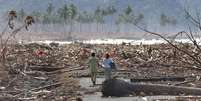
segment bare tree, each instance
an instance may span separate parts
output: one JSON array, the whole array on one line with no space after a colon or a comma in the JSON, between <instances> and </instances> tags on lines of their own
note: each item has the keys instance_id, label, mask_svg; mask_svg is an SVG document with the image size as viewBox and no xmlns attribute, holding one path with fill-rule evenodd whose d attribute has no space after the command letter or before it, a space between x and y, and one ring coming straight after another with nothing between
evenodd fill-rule
<instances>
[{"instance_id":1,"label":"bare tree","mask_svg":"<svg viewBox=\"0 0 201 101\"><path fill-rule=\"evenodd\" d=\"M186 55L186 59L182 59L183 57L178 60L182 62L193 68L200 69L201 69L201 50L200 45L199 45L197 40L195 39L194 34L191 27L189 26L188 30L190 31L186 32L188 31L182 31L175 34L172 38L168 38L164 36L160 33L154 32L142 27L135 23L134 24L135 26L141 30L152 35L158 36L159 37L168 43L169 45L185 55ZM179 43L179 44L178 46L177 42L174 40L179 36L181 35L185 35L190 41L192 45L193 48L194 46L194 50L185 50L181 47L180 46L185 46L185 43ZM201 30L201 26L200 17L198 13L195 18L193 15L192 17L192 13L191 15L186 9L184 10L187 15L189 18L189 19L196 27L197 28L198 28L200 32Z\"/></svg>"}]
</instances>

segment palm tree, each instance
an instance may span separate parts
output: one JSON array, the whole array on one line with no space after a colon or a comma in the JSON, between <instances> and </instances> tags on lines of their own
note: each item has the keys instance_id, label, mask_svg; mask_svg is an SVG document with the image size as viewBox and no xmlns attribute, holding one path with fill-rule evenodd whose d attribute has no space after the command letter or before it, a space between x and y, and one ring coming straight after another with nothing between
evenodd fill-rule
<instances>
[{"instance_id":1,"label":"palm tree","mask_svg":"<svg viewBox=\"0 0 201 101\"><path fill-rule=\"evenodd\" d=\"M97 25L96 28L97 26L97 32L99 32L99 24L103 24L104 22L104 11L98 6L95 11L94 14L94 18Z\"/></svg>"},{"instance_id":2,"label":"palm tree","mask_svg":"<svg viewBox=\"0 0 201 101\"><path fill-rule=\"evenodd\" d=\"M69 7L66 3L63 7L58 10L58 14L62 22L64 22L65 25L70 24L70 28L68 34L68 39L72 40L70 39L72 39L71 33L72 35L74 22L77 16L78 12L77 8L74 4L70 4Z\"/></svg>"},{"instance_id":3,"label":"palm tree","mask_svg":"<svg viewBox=\"0 0 201 101\"><path fill-rule=\"evenodd\" d=\"M167 26L169 31L170 24L171 25L173 25L173 26L177 24L177 20L173 17L167 16L166 14L162 13L160 17L160 25L164 27Z\"/></svg>"},{"instance_id":4,"label":"palm tree","mask_svg":"<svg viewBox=\"0 0 201 101\"><path fill-rule=\"evenodd\" d=\"M165 25L170 24L174 25L178 22L177 21L174 17L167 16L166 14L162 13L160 17L160 24L163 26L167 26Z\"/></svg>"},{"instance_id":5,"label":"palm tree","mask_svg":"<svg viewBox=\"0 0 201 101\"><path fill-rule=\"evenodd\" d=\"M166 26L166 25L169 21L169 19L163 12L160 16L160 25L162 26Z\"/></svg>"},{"instance_id":6,"label":"palm tree","mask_svg":"<svg viewBox=\"0 0 201 101\"><path fill-rule=\"evenodd\" d=\"M111 31L113 27L112 28L113 24L113 19L114 15L117 11L115 7L113 5L109 5L111 6L106 7L106 10L105 8L103 12L104 16L111 16L111 20L110 23L111 23L110 27Z\"/></svg>"},{"instance_id":7,"label":"palm tree","mask_svg":"<svg viewBox=\"0 0 201 101\"><path fill-rule=\"evenodd\" d=\"M82 32L81 28L82 30L82 24L89 24L90 26L89 26L91 30L91 26L91 25L93 21L94 21L93 16L93 15L86 11L82 11L84 12L80 13L77 19L77 20L80 24L80 29L79 27L81 33Z\"/></svg>"},{"instance_id":8,"label":"palm tree","mask_svg":"<svg viewBox=\"0 0 201 101\"><path fill-rule=\"evenodd\" d=\"M73 32L73 28L74 22L76 18L78 13L77 8L74 4L71 4L68 8L67 12L68 14L68 18L69 16L68 20L70 23L70 29L69 34L70 36L68 37L71 37L71 33Z\"/></svg>"},{"instance_id":9,"label":"palm tree","mask_svg":"<svg viewBox=\"0 0 201 101\"><path fill-rule=\"evenodd\" d=\"M45 13L44 11L43 18L43 23L46 24L52 24L53 20L53 16L54 6L53 7L52 3L49 3L48 7L47 8Z\"/></svg>"},{"instance_id":10,"label":"palm tree","mask_svg":"<svg viewBox=\"0 0 201 101\"><path fill-rule=\"evenodd\" d=\"M68 5L66 4L64 4L63 7L62 7L57 10L57 13L59 20L57 21L61 22L59 23L63 25L64 32L66 32L66 28L68 17L68 11L67 13L68 9ZM65 37L65 34L67 33L65 33L63 37Z\"/></svg>"},{"instance_id":11,"label":"palm tree","mask_svg":"<svg viewBox=\"0 0 201 101\"><path fill-rule=\"evenodd\" d=\"M140 23L144 18L144 14L142 13L141 13L134 19L133 23L136 24Z\"/></svg>"},{"instance_id":12,"label":"palm tree","mask_svg":"<svg viewBox=\"0 0 201 101\"><path fill-rule=\"evenodd\" d=\"M128 5L127 8L125 8L123 12L120 14L119 15L116 21L116 24L118 27L117 31L119 32L121 28L120 28L123 23L123 25L128 24L132 24L135 18L132 7Z\"/></svg>"},{"instance_id":13,"label":"palm tree","mask_svg":"<svg viewBox=\"0 0 201 101\"><path fill-rule=\"evenodd\" d=\"M26 14L23 8L21 8L18 14L18 19L19 21L23 21L23 20L26 15Z\"/></svg>"},{"instance_id":14,"label":"palm tree","mask_svg":"<svg viewBox=\"0 0 201 101\"><path fill-rule=\"evenodd\" d=\"M68 17L68 13L67 10L68 12L68 7L66 3L62 8L59 8L57 12L61 23L62 21L65 25L67 22Z\"/></svg>"},{"instance_id":15,"label":"palm tree","mask_svg":"<svg viewBox=\"0 0 201 101\"><path fill-rule=\"evenodd\" d=\"M46 10L47 14L51 16L54 10L54 7L52 3L49 3L49 4Z\"/></svg>"},{"instance_id":16,"label":"palm tree","mask_svg":"<svg viewBox=\"0 0 201 101\"><path fill-rule=\"evenodd\" d=\"M31 14L34 18L36 22L40 22L41 20L42 13L38 11L33 11Z\"/></svg>"},{"instance_id":17,"label":"palm tree","mask_svg":"<svg viewBox=\"0 0 201 101\"><path fill-rule=\"evenodd\" d=\"M31 14L31 16L33 16L35 20L36 24L35 22L35 30L36 32L42 29L39 27L41 23L42 19L41 16L42 18L42 13L38 11L33 11Z\"/></svg>"},{"instance_id":18,"label":"palm tree","mask_svg":"<svg viewBox=\"0 0 201 101\"><path fill-rule=\"evenodd\" d=\"M117 31L120 31L121 24L128 25L126 24L131 24L131 25L135 24L135 25L143 21L144 17L144 14L143 13L135 14L134 15L133 8L132 7L128 5L127 8L125 8L123 12L120 14L119 15L116 21L116 24L118 28Z\"/></svg>"}]
</instances>

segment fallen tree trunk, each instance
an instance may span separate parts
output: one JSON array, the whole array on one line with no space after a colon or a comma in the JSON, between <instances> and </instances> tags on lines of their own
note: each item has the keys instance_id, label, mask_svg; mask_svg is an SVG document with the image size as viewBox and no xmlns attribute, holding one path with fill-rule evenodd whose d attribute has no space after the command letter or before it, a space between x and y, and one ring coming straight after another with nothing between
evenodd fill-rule
<instances>
[{"instance_id":1,"label":"fallen tree trunk","mask_svg":"<svg viewBox=\"0 0 201 101\"><path fill-rule=\"evenodd\" d=\"M64 67L58 67L44 66L39 66L35 65L37 66L29 66L30 69L36 71L50 72L56 71L59 70L66 68Z\"/></svg>"},{"instance_id":2,"label":"fallen tree trunk","mask_svg":"<svg viewBox=\"0 0 201 101\"><path fill-rule=\"evenodd\" d=\"M154 77L150 78L133 78L129 80L132 82L143 82L156 81L185 81L185 77Z\"/></svg>"},{"instance_id":3,"label":"fallen tree trunk","mask_svg":"<svg viewBox=\"0 0 201 101\"><path fill-rule=\"evenodd\" d=\"M188 80L190 81L179 82L181 83L172 84L175 86L177 86L190 83L196 81L194 80Z\"/></svg>"},{"instance_id":4,"label":"fallen tree trunk","mask_svg":"<svg viewBox=\"0 0 201 101\"><path fill-rule=\"evenodd\" d=\"M111 79L103 82L102 91L103 96L118 96L116 97L126 96L134 94L140 95L139 94L143 93L142 92L147 95L178 95L182 94L189 95L201 95L201 88L184 87L176 86L167 85L153 84L148 84L130 83L126 82L122 80L115 79Z\"/></svg>"}]
</instances>

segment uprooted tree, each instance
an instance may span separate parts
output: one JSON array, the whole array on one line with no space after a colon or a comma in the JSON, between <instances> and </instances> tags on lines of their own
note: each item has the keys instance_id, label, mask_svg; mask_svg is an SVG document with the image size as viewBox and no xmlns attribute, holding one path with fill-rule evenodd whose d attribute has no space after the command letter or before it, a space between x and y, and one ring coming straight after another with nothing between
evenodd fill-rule
<instances>
[{"instance_id":1,"label":"uprooted tree","mask_svg":"<svg viewBox=\"0 0 201 101\"><path fill-rule=\"evenodd\" d=\"M4 28L1 34L0 32L0 50L1 48L0 53L0 61L1 65L5 66L7 52L8 50L8 45L12 44L11 41L12 40L14 40L17 33L21 31L24 27L27 31L29 29L27 28L35 22L33 17L31 16L26 16L22 25L20 26L15 26L15 22L14 21L16 20L17 16L17 12L12 10L13 11L9 11L8 16L7 15L8 19L5 29ZM9 29L13 30L10 32L7 30Z\"/></svg>"}]
</instances>

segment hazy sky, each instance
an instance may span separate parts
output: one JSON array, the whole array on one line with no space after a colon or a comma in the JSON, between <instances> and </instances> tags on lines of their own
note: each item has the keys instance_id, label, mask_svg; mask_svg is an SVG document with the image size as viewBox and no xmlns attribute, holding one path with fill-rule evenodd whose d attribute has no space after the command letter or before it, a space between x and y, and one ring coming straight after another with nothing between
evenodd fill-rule
<instances>
[{"instance_id":1,"label":"hazy sky","mask_svg":"<svg viewBox=\"0 0 201 101\"><path fill-rule=\"evenodd\" d=\"M80 10L87 10L92 12L99 6L103 8L109 5L114 5L119 12L121 12L129 5L133 7L134 11L135 14L142 13L145 15L145 21L148 27L149 28L155 31L163 30L174 31L180 31L184 29L188 24L189 23L185 20L183 8L187 8L191 9L191 12L197 10L199 11L201 7L201 0L0 0L0 18L1 16L0 23L3 19L2 16L4 16L7 11L12 10L19 10L23 8L26 11L30 13L33 11L36 11L45 12L49 3L52 3L55 8L57 9L62 7L65 3L69 4L72 3L76 5L79 9ZM164 13L171 17L173 17L178 20L177 21L177 25L175 26L169 26L161 27L159 26L160 22L160 17L161 13ZM125 27L124 25L122 28L123 30L132 32L137 30L132 26L128 25ZM44 26L41 26L41 29L38 31L47 31L51 29L51 31L55 31L56 27L58 27L58 26L51 28ZM111 30L107 26L106 24L103 28L106 30ZM90 29L86 27L85 30L86 30ZM108 24L109 23L111 22L107 20ZM2 22L0 25L1 26L2 26ZM39 30L36 28L36 27L33 28ZM115 28L112 30L116 30ZM118 14L115 15L118 16Z\"/></svg>"}]
</instances>

